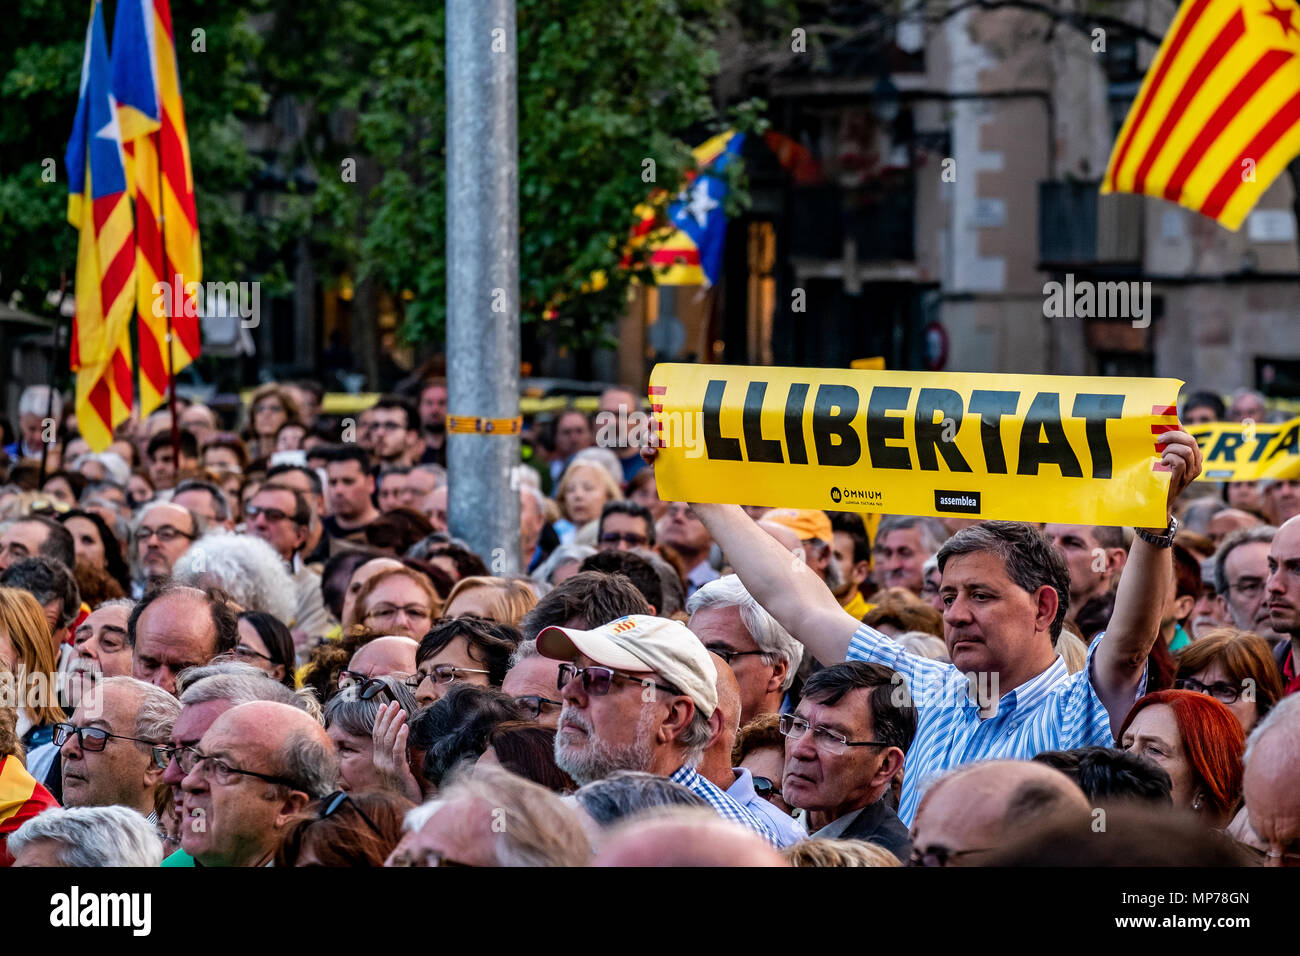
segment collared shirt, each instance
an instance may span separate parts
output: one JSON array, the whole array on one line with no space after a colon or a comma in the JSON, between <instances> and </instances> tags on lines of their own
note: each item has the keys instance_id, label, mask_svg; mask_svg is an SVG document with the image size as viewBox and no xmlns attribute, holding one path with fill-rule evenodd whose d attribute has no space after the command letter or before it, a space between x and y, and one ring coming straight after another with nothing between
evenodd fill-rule
<instances>
[{"instance_id":1,"label":"collared shirt","mask_svg":"<svg viewBox=\"0 0 1300 956\"><path fill-rule=\"evenodd\" d=\"M808 834L803 825L781 810L771 802L759 796L755 791L751 771L746 768L732 768L736 778L732 785L725 791L726 795L756 816L763 817L775 833L779 846L784 847L807 838Z\"/></svg>"},{"instance_id":2,"label":"collared shirt","mask_svg":"<svg viewBox=\"0 0 1300 956\"><path fill-rule=\"evenodd\" d=\"M686 595L688 599L697 590L705 584L718 579L720 576L717 570L712 567L706 557L686 574Z\"/></svg>"},{"instance_id":3,"label":"collared shirt","mask_svg":"<svg viewBox=\"0 0 1300 956\"><path fill-rule=\"evenodd\" d=\"M911 852L909 833L888 801L889 790L874 802L837 818L812 834L814 839L854 839L865 840L888 849L903 863L907 862Z\"/></svg>"},{"instance_id":4,"label":"collared shirt","mask_svg":"<svg viewBox=\"0 0 1300 956\"><path fill-rule=\"evenodd\" d=\"M1060 655L1043 672L997 698L995 715L981 717L980 702L990 703L999 689L993 675L965 675L950 663L913 656L887 637L863 623L852 638L846 658L882 664L897 671L906 682L918 717L917 733L907 753L899 812L900 819L910 827L925 788L944 772L964 764L991 759L1030 759L1041 751L1113 744L1109 714L1097 695L1091 677L1095 654L1105 634L1101 635L1090 645L1085 669L1070 675ZM1134 700L1141 696L1147 680L1144 669Z\"/></svg>"},{"instance_id":5,"label":"collared shirt","mask_svg":"<svg viewBox=\"0 0 1300 956\"><path fill-rule=\"evenodd\" d=\"M689 767L682 766L670 776L671 780L686 787L702 798L723 818L740 824L756 832L775 847L780 845L777 836L764 818L758 817Z\"/></svg>"}]
</instances>

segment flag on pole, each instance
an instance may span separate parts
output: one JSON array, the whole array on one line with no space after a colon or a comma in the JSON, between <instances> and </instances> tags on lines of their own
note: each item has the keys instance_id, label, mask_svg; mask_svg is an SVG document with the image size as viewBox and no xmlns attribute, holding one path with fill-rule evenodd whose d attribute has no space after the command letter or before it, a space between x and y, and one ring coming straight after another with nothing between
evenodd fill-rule
<instances>
[{"instance_id":1,"label":"flag on pole","mask_svg":"<svg viewBox=\"0 0 1300 956\"><path fill-rule=\"evenodd\" d=\"M132 196L135 200L138 279L136 297L139 345L141 412L145 416L165 402L169 378L166 308L172 312L173 345L171 369L178 373L198 356L201 347L195 297L185 295L186 284L202 280L201 256L189 149L174 46L169 0L119 0L114 30L113 87L118 103ZM154 292L155 283L169 283L169 290L162 300Z\"/></svg>"},{"instance_id":2,"label":"flag on pole","mask_svg":"<svg viewBox=\"0 0 1300 956\"><path fill-rule=\"evenodd\" d=\"M68 221L79 230L75 291L75 312L70 359L71 369L77 373L76 410L80 431L93 451L104 451L111 442L113 429L130 415L133 394L129 325L135 290L135 247L116 105L111 94L108 48L101 4L94 0L85 41L78 107L64 161L69 175Z\"/></svg>"},{"instance_id":3,"label":"flag on pole","mask_svg":"<svg viewBox=\"0 0 1300 956\"><path fill-rule=\"evenodd\" d=\"M729 130L711 138L693 151L697 167L705 171L690 179L676 200L669 204L667 211L669 227L656 227L653 206L647 205L637 206L639 221L633 232L633 243L648 242L650 247L649 261L659 285L713 285L721 274L727 220L723 207L727 189L726 181L720 175L728 164L738 158L746 135Z\"/></svg>"},{"instance_id":4,"label":"flag on pole","mask_svg":"<svg viewBox=\"0 0 1300 956\"><path fill-rule=\"evenodd\" d=\"M1235 231L1269 186L1300 151L1300 4L1295 0L1184 0L1153 62L1114 145L1101 193L1132 192L1167 199L1200 213Z\"/></svg>"}]
</instances>

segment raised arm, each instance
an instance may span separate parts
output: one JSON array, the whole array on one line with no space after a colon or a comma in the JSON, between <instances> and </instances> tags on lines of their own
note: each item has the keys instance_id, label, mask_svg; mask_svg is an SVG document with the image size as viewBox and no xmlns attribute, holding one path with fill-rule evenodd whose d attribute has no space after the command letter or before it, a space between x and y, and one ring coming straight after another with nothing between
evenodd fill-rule
<instances>
[{"instance_id":1,"label":"raised arm","mask_svg":"<svg viewBox=\"0 0 1300 956\"><path fill-rule=\"evenodd\" d=\"M1110 715L1112 731L1117 732L1135 699L1148 655L1159 634L1164 595L1171 577L1171 549L1154 546L1136 536L1117 588L1114 609L1104 637L1095 654L1092 677L1094 689ZM1164 444L1162 460L1171 470L1167 508L1171 513L1176 498L1201 472L1202 456L1196 441L1186 432L1180 430L1162 434L1157 440ZM1166 528L1145 529L1157 536L1164 535Z\"/></svg>"},{"instance_id":2,"label":"raised arm","mask_svg":"<svg viewBox=\"0 0 1300 956\"><path fill-rule=\"evenodd\" d=\"M825 665L844 661L849 643L860 622L844 611L830 590L818 576L760 527L738 505L700 504L691 505L722 551L751 596L815 657ZM658 453L655 447L647 447L641 454L653 468Z\"/></svg>"}]
</instances>

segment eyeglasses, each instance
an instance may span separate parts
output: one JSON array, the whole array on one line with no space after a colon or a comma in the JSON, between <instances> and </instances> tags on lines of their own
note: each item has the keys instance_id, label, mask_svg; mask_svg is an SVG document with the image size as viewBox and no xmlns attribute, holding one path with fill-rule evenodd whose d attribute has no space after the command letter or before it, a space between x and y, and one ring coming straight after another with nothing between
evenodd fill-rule
<instances>
[{"instance_id":1,"label":"eyeglasses","mask_svg":"<svg viewBox=\"0 0 1300 956\"><path fill-rule=\"evenodd\" d=\"M268 412L281 413L285 412L284 406L278 402L260 402L253 407L253 411L254 415Z\"/></svg>"},{"instance_id":2,"label":"eyeglasses","mask_svg":"<svg viewBox=\"0 0 1300 956\"><path fill-rule=\"evenodd\" d=\"M302 792L308 792L297 782L281 776L265 774L234 767L223 759L203 754L193 747L177 748L175 757L182 771L187 775L196 771L204 774L211 772L213 778L219 785L233 785L237 776L253 777L267 782L284 786Z\"/></svg>"},{"instance_id":3,"label":"eyeglasses","mask_svg":"<svg viewBox=\"0 0 1300 956\"><path fill-rule=\"evenodd\" d=\"M634 547L638 547L646 545L649 540L647 536L642 534L628 533L607 532L600 535L600 542L604 544L612 544L616 545L622 542Z\"/></svg>"},{"instance_id":4,"label":"eyeglasses","mask_svg":"<svg viewBox=\"0 0 1300 956\"><path fill-rule=\"evenodd\" d=\"M351 797L347 792L340 790L322 799L318 815L318 820L323 820L334 814L345 803L350 803L354 810L374 833L382 839L386 839L385 835L371 819Z\"/></svg>"},{"instance_id":5,"label":"eyeglasses","mask_svg":"<svg viewBox=\"0 0 1300 956\"><path fill-rule=\"evenodd\" d=\"M151 748L152 757L156 766L160 769L165 771L169 767L176 752L182 748L163 744L165 745L156 745Z\"/></svg>"},{"instance_id":6,"label":"eyeglasses","mask_svg":"<svg viewBox=\"0 0 1300 956\"><path fill-rule=\"evenodd\" d=\"M124 739L155 745L155 741L111 733L100 728L88 727L78 727L69 723L57 723L55 727L53 741L56 746L61 747L74 735L77 739L79 748L88 752L103 752L109 738Z\"/></svg>"},{"instance_id":7,"label":"eyeglasses","mask_svg":"<svg viewBox=\"0 0 1300 956\"><path fill-rule=\"evenodd\" d=\"M889 743L874 741L850 741L842 734L822 727L813 728L813 742L818 749L830 755L838 755L843 753L847 747L867 746L888 747ZM809 731L810 725L806 719L792 714L780 714L779 719L779 732L792 740L799 740Z\"/></svg>"},{"instance_id":8,"label":"eyeglasses","mask_svg":"<svg viewBox=\"0 0 1300 956\"><path fill-rule=\"evenodd\" d=\"M562 702L553 700L537 695L527 695L514 698L529 717L535 719L539 717L546 706L563 707Z\"/></svg>"},{"instance_id":9,"label":"eyeglasses","mask_svg":"<svg viewBox=\"0 0 1300 956\"><path fill-rule=\"evenodd\" d=\"M373 619L380 622L387 622L396 620L401 614L413 623L420 622L431 622L432 614L427 608L415 605L396 607L388 605L378 605L366 613L366 620Z\"/></svg>"},{"instance_id":10,"label":"eyeglasses","mask_svg":"<svg viewBox=\"0 0 1300 956\"><path fill-rule=\"evenodd\" d=\"M755 792L761 798L768 799L773 795L780 796L782 792L773 781L766 777L760 776L753 776L752 781Z\"/></svg>"},{"instance_id":11,"label":"eyeglasses","mask_svg":"<svg viewBox=\"0 0 1300 956\"><path fill-rule=\"evenodd\" d=\"M761 650L751 651L736 651L723 647L710 645L706 645L706 649L720 657L728 664L732 663L733 658L747 656L762 655L766 656L767 652Z\"/></svg>"},{"instance_id":12,"label":"eyeglasses","mask_svg":"<svg viewBox=\"0 0 1300 956\"><path fill-rule=\"evenodd\" d=\"M295 523L299 523L296 517L276 508L258 507L250 504L245 506L244 510L247 520L251 521L260 516L264 517L269 523L276 523L286 520L291 520Z\"/></svg>"},{"instance_id":13,"label":"eyeglasses","mask_svg":"<svg viewBox=\"0 0 1300 956\"><path fill-rule=\"evenodd\" d=\"M386 681L378 677L374 677L366 680L361 684L357 696L359 700L368 701L382 693L388 697L390 701L398 702L393 690Z\"/></svg>"},{"instance_id":14,"label":"eyeglasses","mask_svg":"<svg viewBox=\"0 0 1300 956\"><path fill-rule=\"evenodd\" d=\"M914 847L908 862L909 867L946 867L955 860L970 854L989 852L990 848L980 848L957 851L951 851L942 846L932 846L922 850Z\"/></svg>"},{"instance_id":15,"label":"eyeglasses","mask_svg":"<svg viewBox=\"0 0 1300 956\"><path fill-rule=\"evenodd\" d=\"M256 651L249 646L244 644L238 644L234 650L235 657L246 661L256 658L265 660L272 663L275 659L269 655L260 653Z\"/></svg>"},{"instance_id":16,"label":"eyeglasses","mask_svg":"<svg viewBox=\"0 0 1300 956\"><path fill-rule=\"evenodd\" d=\"M436 684L446 684L459 679L461 674L489 674L490 671L483 669L464 668L445 664L433 666L429 671L423 673L420 677L429 679Z\"/></svg>"},{"instance_id":17,"label":"eyeglasses","mask_svg":"<svg viewBox=\"0 0 1300 956\"><path fill-rule=\"evenodd\" d=\"M1183 678L1174 681L1174 689L1186 690L1209 695L1225 704L1236 703L1243 693L1243 688L1225 681L1217 681L1210 684L1206 684L1193 678Z\"/></svg>"},{"instance_id":18,"label":"eyeglasses","mask_svg":"<svg viewBox=\"0 0 1300 956\"><path fill-rule=\"evenodd\" d=\"M698 515L694 512L693 508L688 505L678 503L669 505L666 511L667 516L672 517L676 517L680 516L686 519L699 521Z\"/></svg>"},{"instance_id":19,"label":"eyeglasses","mask_svg":"<svg viewBox=\"0 0 1300 956\"><path fill-rule=\"evenodd\" d=\"M580 678L583 691L592 696L603 696L609 693L615 678L642 685L655 687L675 696L682 696L682 692L676 688L655 682L643 675L634 675L601 666L590 666L581 668L569 663L561 663L558 670L557 690L562 691L572 680Z\"/></svg>"},{"instance_id":20,"label":"eyeglasses","mask_svg":"<svg viewBox=\"0 0 1300 956\"><path fill-rule=\"evenodd\" d=\"M143 527L139 528L132 536L137 543L143 543L155 536L163 543L170 543L181 537L187 540L193 540L195 535L183 532L173 526L163 525L155 529Z\"/></svg>"}]
</instances>

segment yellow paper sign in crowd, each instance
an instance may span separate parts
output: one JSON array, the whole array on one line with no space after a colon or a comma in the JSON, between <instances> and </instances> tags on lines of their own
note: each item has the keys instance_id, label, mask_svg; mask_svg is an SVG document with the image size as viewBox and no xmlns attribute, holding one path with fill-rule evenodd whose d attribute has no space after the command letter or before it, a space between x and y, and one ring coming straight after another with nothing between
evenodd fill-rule
<instances>
[{"instance_id":1,"label":"yellow paper sign in crowd","mask_svg":"<svg viewBox=\"0 0 1300 956\"><path fill-rule=\"evenodd\" d=\"M1175 404L1181 381L1161 379L879 371L659 364L650 375L650 397L662 447L657 468L658 493L665 500L750 504L910 515L1158 527L1165 525L1168 475L1159 462L1155 436L1178 427Z\"/></svg>"},{"instance_id":2,"label":"yellow paper sign in crowd","mask_svg":"<svg viewBox=\"0 0 1300 956\"><path fill-rule=\"evenodd\" d=\"M1215 481L1252 481L1264 478L1277 479L1300 479L1300 417L1282 423L1272 424L1225 422L1191 426L1186 429L1198 442L1204 455L1204 468L1198 480Z\"/></svg>"}]
</instances>

